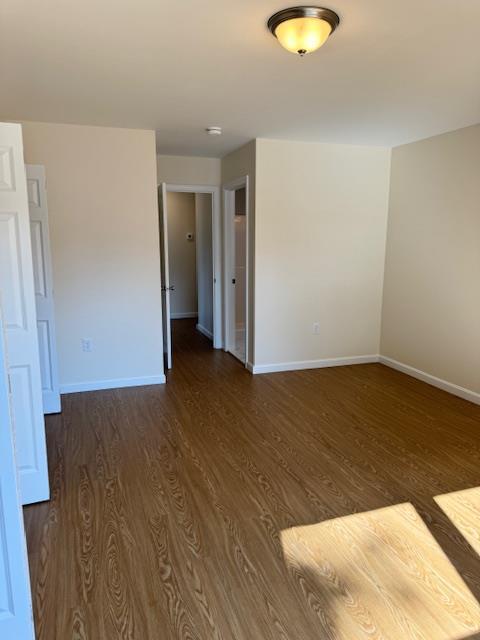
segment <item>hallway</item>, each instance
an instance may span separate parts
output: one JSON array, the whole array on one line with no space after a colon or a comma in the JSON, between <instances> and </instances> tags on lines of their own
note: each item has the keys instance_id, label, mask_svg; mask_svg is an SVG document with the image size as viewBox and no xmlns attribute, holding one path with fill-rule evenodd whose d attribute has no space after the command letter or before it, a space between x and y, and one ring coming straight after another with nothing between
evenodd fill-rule
<instances>
[{"instance_id":1,"label":"hallway","mask_svg":"<svg viewBox=\"0 0 480 640\"><path fill-rule=\"evenodd\" d=\"M165 385L64 395L63 414L46 418L52 501L25 508L25 514L37 634L40 640L339 640L427 638L433 640L473 639L480 628L480 557L433 497L480 486L480 408L378 364L253 376L232 356L212 349L209 341L195 330L193 320L174 321L174 366Z\"/></svg>"}]
</instances>

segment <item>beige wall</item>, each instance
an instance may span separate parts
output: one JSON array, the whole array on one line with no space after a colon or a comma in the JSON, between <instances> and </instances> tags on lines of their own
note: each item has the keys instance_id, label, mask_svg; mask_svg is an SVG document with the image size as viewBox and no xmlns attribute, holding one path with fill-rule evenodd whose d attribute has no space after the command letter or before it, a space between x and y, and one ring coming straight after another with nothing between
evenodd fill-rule
<instances>
[{"instance_id":1,"label":"beige wall","mask_svg":"<svg viewBox=\"0 0 480 640\"><path fill-rule=\"evenodd\" d=\"M256 206L255 365L262 365L320 360L324 359L378 354L379 346L390 162L390 149L268 140L257 140L256 175ZM313 335L313 325L319 322L319 335Z\"/></svg>"},{"instance_id":2,"label":"beige wall","mask_svg":"<svg viewBox=\"0 0 480 640\"><path fill-rule=\"evenodd\" d=\"M63 387L99 381L120 381L135 378L149 379L153 382L163 374L158 219L156 192L155 136L153 131L135 130L23 122L25 158L27 163L42 164L46 167L60 378ZM93 339L92 353L81 352L82 337Z\"/></svg>"},{"instance_id":3,"label":"beige wall","mask_svg":"<svg viewBox=\"0 0 480 640\"><path fill-rule=\"evenodd\" d=\"M157 155L157 177L158 183L165 182L168 184L178 184L219 186L221 181L221 159L202 157L172 156L162 155Z\"/></svg>"},{"instance_id":4,"label":"beige wall","mask_svg":"<svg viewBox=\"0 0 480 640\"><path fill-rule=\"evenodd\" d=\"M195 225L195 193L183 193L167 192L169 269L170 283L176 287L170 294L172 318L185 317L197 312L196 268ZM186 238L187 233L193 233L195 238L191 241Z\"/></svg>"},{"instance_id":5,"label":"beige wall","mask_svg":"<svg viewBox=\"0 0 480 640\"><path fill-rule=\"evenodd\" d=\"M249 231L249 297L247 358L250 363L255 363L255 325L254 321L255 307L255 229L256 207L256 153L257 141L253 140L237 150L224 157L221 162L221 171L222 185L240 177L248 176L249 180L249 209L248 213L249 219L248 223Z\"/></svg>"},{"instance_id":6,"label":"beige wall","mask_svg":"<svg viewBox=\"0 0 480 640\"><path fill-rule=\"evenodd\" d=\"M393 151L387 247L385 258L385 243L390 175L390 153L387 149L257 139L220 160L163 156L155 157L153 132L84 126L23 123L26 162L46 165L60 374L63 388L102 381L158 378L163 375L157 206L155 187L157 178L172 183L220 184L248 174L250 183L250 274L256 273L255 292L251 278L250 324L255 313L255 335L250 331L250 360L257 365L291 363L378 353L467 389L480 393L480 297L478 293L480 266L478 204L480 200L480 125L398 148ZM81 352L81 341L84 337L93 339L93 353ZM320 335L312 334L315 321L319 323Z\"/></svg>"},{"instance_id":7,"label":"beige wall","mask_svg":"<svg viewBox=\"0 0 480 640\"><path fill-rule=\"evenodd\" d=\"M381 347L383 355L432 375L475 392L480 391L480 127L475 126L397 148L393 152Z\"/></svg>"}]
</instances>

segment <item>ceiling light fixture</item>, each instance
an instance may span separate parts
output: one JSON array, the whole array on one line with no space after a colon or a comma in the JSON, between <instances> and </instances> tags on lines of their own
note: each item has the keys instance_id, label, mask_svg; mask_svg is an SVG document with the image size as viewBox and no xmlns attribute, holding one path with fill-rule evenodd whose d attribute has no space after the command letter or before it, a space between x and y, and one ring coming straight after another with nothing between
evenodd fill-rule
<instances>
[{"instance_id":1,"label":"ceiling light fixture","mask_svg":"<svg viewBox=\"0 0 480 640\"><path fill-rule=\"evenodd\" d=\"M268 28L284 48L293 53L298 53L301 57L316 50L322 46L340 23L340 17L330 9L312 6L300 6L281 10L270 17L267 24Z\"/></svg>"},{"instance_id":2,"label":"ceiling light fixture","mask_svg":"<svg viewBox=\"0 0 480 640\"><path fill-rule=\"evenodd\" d=\"M206 132L210 135L217 135L217 136L222 134L222 128L218 126L210 126L206 128Z\"/></svg>"}]
</instances>

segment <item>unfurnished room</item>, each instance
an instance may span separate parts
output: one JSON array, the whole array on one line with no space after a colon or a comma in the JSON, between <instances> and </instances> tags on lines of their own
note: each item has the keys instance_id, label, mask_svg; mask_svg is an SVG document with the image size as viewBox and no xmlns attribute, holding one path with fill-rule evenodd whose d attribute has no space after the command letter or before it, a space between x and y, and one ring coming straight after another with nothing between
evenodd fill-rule
<instances>
[{"instance_id":1,"label":"unfurnished room","mask_svg":"<svg viewBox=\"0 0 480 640\"><path fill-rule=\"evenodd\" d=\"M473 0L334 0L326 5L289 6L274 0L86 0L80 2L0 0L0 640L480 640L480 3Z\"/></svg>"}]
</instances>

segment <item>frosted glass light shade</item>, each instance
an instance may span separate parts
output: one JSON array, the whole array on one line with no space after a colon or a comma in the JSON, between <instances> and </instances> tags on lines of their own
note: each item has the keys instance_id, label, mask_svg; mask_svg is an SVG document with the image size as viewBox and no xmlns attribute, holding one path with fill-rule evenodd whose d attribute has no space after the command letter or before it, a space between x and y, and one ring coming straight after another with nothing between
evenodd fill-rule
<instances>
[{"instance_id":1,"label":"frosted glass light shade","mask_svg":"<svg viewBox=\"0 0 480 640\"><path fill-rule=\"evenodd\" d=\"M299 6L279 11L268 19L268 28L284 48L301 56L314 51L321 47L338 26L340 21L338 15L329 9L311 6Z\"/></svg>"},{"instance_id":2,"label":"frosted glass light shade","mask_svg":"<svg viewBox=\"0 0 480 640\"><path fill-rule=\"evenodd\" d=\"M275 31L275 35L282 46L289 51L295 53L302 55L313 52L322 46L328 38L332 30L331 26L327 21L316 18L303 17L288 20L279 24Z\"/></svg>"}]
</instances>

